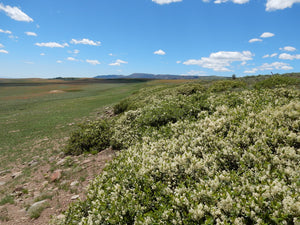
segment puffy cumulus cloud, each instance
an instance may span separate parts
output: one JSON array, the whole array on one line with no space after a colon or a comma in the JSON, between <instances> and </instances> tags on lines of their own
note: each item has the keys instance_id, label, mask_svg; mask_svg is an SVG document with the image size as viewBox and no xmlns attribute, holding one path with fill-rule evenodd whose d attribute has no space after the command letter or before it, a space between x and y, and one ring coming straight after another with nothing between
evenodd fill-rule
<instances>
[{"instance_id":1,"label":"puffy cumulus cloud","mask_svg":"<svg viewBox=\"0 0 300 225\"><path fill-rule=\"evenodd\" d=\"M296 3L300 3L300 0L267 0L266 9L266 11L270 11L281 10L286 8L290 8Z\"/></svg>"},{"instance_id":2,"label":"puffy cumulus cloud","mask_svg":"<svg viewBox=\"0 0 300 225\"><path fill-rule=\"evenodd\" d=\"M270 55L268 54L265 55L261 58L267 58L271 57L272 58L278 55L277 53L274 53Z\"/></svg>"},{"instance_id":3,"label":"puffy cumulus cloud","mask_svg":"<svg viewBox=\"0 0 300 225\"><path fill-rule=\"evenodd\" d=\"M292 70L293 68L293 67L286 63L280 62L275 62L271 63L265 63L260 66L256 68L252 68L251 70L247 70L243 72L247 74L252 74L257 72L258 71L262 71L267 70L271 71L276 69L277 70Z\"/></svg>"},{"instance_id":4,"label":"puffy cumulus cloud","mask_svg":"<svg viewBox=\"0 0 300 225\"><path fill-rule=\"evenodd\" d=\"M35 43L36 46L43 47L58 48L62 48L70 46L66 43L60 44L56 42L48 42L46 43Z\"/></svg>"},{"instance_id":5,"label":"puffy cumulus cloud","mask_svg":"<svg viewBox=\"0 0 300 225\"><path fill-rule=\"evenodd\" d=\"M73 57L68 57L67 60L70 61L79 61Z\"/></svg>"},{"instance_id":6,"label":"puffy cumulus cloud","mask_svg":"<svg viewBox=\"0 0 300 225\"><path fill-rule=\"evenodd\" d=\"M87 59L86 62L92 65L97 65L101 63L97 60L91 60Z\"/></svg>"},{"instance_id":7,"label":"puffy cumulus cloud","mask_svg":"<svg viewBox=\"0 0 300 225\"><path fill-rule=\"evenodd\" d=\"M1 3L0 4L0 11L4 11L10 18L17 21L32 22L33 22L33 19L31 18L17 7L12 7L8 5L6 5L6 6Z\"/></svg>"},{"instance_id":8,"label":"puffy cumulus cloud","mask_svg":"<svg viewBox=\"0 0 300 225\"><path fill-rule=\"evenodd\" d=\"M26 35L31 36L36 36L38 35L34 32L25 32Z\"/></svg>"},{"instance_id":9,"label":"puffy cumulus cloud","mask_svg":"<svg viewBox=\"0 0 300 225\"><path fill-rule=\"evenodd\" d=\"M296 51L296 48L295 48L291 46L286 46L282 48L280 48L280 50L285 51Z\"/></svg>"},{"instance_id":10,"label":"puffy cumulus cloud","mask_svg":"<svg viewBox=\"0 0 300 225\"><path fill-rule=\"evenodd\" d=\"M12 34L12 32L8 30L4 30L0 29L0 33Z\"/></svg>"},{"instance_id":11,"label":"puffy cumulus cloud","mask_svg":"<svg viewBox=\"0 0 300 225\"><path fill-rule=\"evenodd\" d=\"M82 44L96 46L100 46L101 44L101 42L99 41L95 41L84 38L80 40L73 39L69 42L72 44Z\"/></svg>"},{"instance_id":12,"label":"puffy cumulus cloud","mask_svg":"<svg viewBox=\"0 0 300 225\"><path fill-rule=\"evenodd\" d=\"M180 2L183 0L153 0L151 1L161 5L166 4L168 4L176 2Z\"/></svg>"},{"instance_id":13,"label":"puffy cumulus cloud","mask_svg":"<svg viewBox=\"0 0 300 225\"><path fill-rule=\"evenodd\" d=\"M213 69L215 71L221 72L225 72L232 71L226 67L229 67L233 62L237 61L246 62L244 61L252 60L252 56L254 56L250 51L236 52L222 51L214 53L211 53L209 57L203 57L200 59L191 59L184 62L183 63L183 64L188 65L197 65L202 67L205 68Z\"/></svg>"},{"instance_id":14,"label":"puffy cumulus cloud","mask_svg":"<svg viewBox=\"0 0 300 225\"><path fill-rule=\"evenodd\" d=\"M290 70L294 68L289 65L289 64L281 62L275 62L271 63L265 63L258 68L260 70L275 70L273 69L282 70Z\"/></svg>"},{"instance_id":15,"label":"puffy cumulus cloud","mask_svg":"<svg viewBox=\"0 0 300 225\"><path fill-rule=\"evenodd\" d=\"M108 64L111 66L120 66L122 64L127 64L128 62L118 59L113 63Z\"/></svg>"},{"instance_id":16,"label":"puffy cumulus cloud","mask_svg":"<svg viewBox=\"0 0 300 225\"><path fill-rule=\"evenodd\" d=\"M4 50L5 49L0 49L0 53L3 53L8 54L8 51Z\"/></svg>"},{"instance_id":17,"label":"puffy cumulus cloud","mask_svg":"<svg viewBox=\"0 0 300 225\"><path fill-rule=\"evenodd\" d=\"M249 43L257 42L261 42L262 40L263 39L254 38L252 39L251 40L250 38Z\"/></svg>"},{"instance_id":18,"label":"puffy cumulus cloud","mask_svg":"<svg viewBox=\"0 0 300 225\"><path fill-rule=\"evenodd\" d=\"M281 59L288 60L300 59L300 54L294 55L289 54L285 53L283 53L279 55L280 60Z\"/></svg>"},{"instance_id":19,"label":"puffy cumulus cloud","mask_svg":"<svg viewBox=\"0 0 300 225\"><path fill-rule=\"evenodd\" d=\"M156 51L155 50L154 54L159 55L165 55L166 53L162 50L160 49Z\"/></svg>"},{"instance_id":20,"label":"puffy cumulus cloud","mask_svg":"<svg viewBox=\"0 0 300 225\"><path fill-rule=\"evenodd\" d=\"M263 35L262 33L260 37L263 38L267 38L275 36L275 34L268 32L264 32Z\"/></svg>"},{"instance_id":21,"label":"puffy cumulus cloud","mask_svg":"<svg viewBox=\"0 0 300 225\"><path fill-rule=\"evenodd\" d=\"M218 4L228 2L230 1L237 4L244 4L250 1L251 0L215 0L214 3ZM209 2L206 0L204 0L204 2Z\"/></svg>"}]
</instances>

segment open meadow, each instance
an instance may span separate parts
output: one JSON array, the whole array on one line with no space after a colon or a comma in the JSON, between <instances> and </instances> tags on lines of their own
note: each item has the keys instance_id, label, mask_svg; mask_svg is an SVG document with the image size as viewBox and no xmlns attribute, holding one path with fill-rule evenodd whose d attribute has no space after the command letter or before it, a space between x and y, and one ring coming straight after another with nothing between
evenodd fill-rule
<instances>
[{"instance_id":1,"label":"open meadow","mask_svg":"<svg viewBox=\"0 0 300 225\"><path fill-rule=\"evenodd\" d=\"M202 80L105 80L39 80L1 81L0 86L1 159L0 182L0 221L5 224L200 224L298 224L300 216L299 150L300 84L299 74L249 77L214 81Z\"/></svg>"},{"instance_id":2,"label":"open meadow","mask_svg":"<svg viewBox=\"0 0 300 225\"><path fill-rule=\"evenodd\" d=\"M35 186L41 185L41 179L48 180L43 176L55 170L56 157L61 154L62 148L73 130L76 129L78 123L83 123L89 120L93 120L98 118L105 113L109 115L111 112L111 106L146 85L145 81L134 80L130 81L122 80L116 81L87 79L67 80L56 80L28 79L18 80L0 79L0 186L0 206L9 203L13 203L14 208L9 208L8 213L6 211L7 207L4 208L4 212L0 212L1 223L7 220L7 223L18 224L15 217L20 215L9 215L14 211L36 201L41 193L45 192L45 190L37 191ZM16 188L22 189L22 194L28 201L17 202ZM36 224L47 224L46 222L36 221ZM26 219L26 212L22 214ZM58 193L50 196L58 196ZM45 171L42 174L43 167Z\"/></svg>"}]
</instances>

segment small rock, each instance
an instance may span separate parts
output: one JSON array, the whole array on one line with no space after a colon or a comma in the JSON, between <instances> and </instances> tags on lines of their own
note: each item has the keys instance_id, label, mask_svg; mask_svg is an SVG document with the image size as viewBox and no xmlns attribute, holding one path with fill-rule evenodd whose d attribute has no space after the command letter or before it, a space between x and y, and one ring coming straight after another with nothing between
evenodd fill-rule
<instances>
[{"instance_id":1,"label":"small rock","mask_svg":"<svg viewBox=\"0 0 300 225\"><path fill-rule=\"evenodd\" d=\"M59 220L63 220L65 217L65 215L61 214L57 216L58 221Z\"/></svg>"},{"instance_id":2,"label":"small rock","mask_svg":"<svg viewBox=\"0 0 300 225\"><path fill-rule=\"evenodd\" d=\"M58 165L58 166L64 164L66 160L65 158L63 159L62 159L55 164Z\"/></svg>"},{"instance_id":3,"label":"small rock","mask_svg":"<svg viewBox=\"0 0 300 225\"><path fill-rule=\"evenodd\" d=\"M46 207L48 203L48 200L41 200L43 201L36 202L32 205L29 207L27 211L29 215L33 214L35 211L42 207Z\"/></svg>"},{"instance_id":4,"label":"small rock","mask_svg":"<svg viewBox=\"0 0 300 225\"><path fill-rule=\"evenodd\" d=\"M81 164L84 165L82 164L86 164L92 161L89 159L84 160Z\"/></svg>"},{"instance_id":5,"label":"small rock","mask_svg":"<svg viewBox=\"0 0 300 225\"><path fill-rule=\"evenodd\" d=\"M38 164L39 163L35 160L33 160L27 164L29 165L27 166L34 166Z\"/></svg>"},{"instance_id":6,"label":"small rock","mask_svg":"<svg viewBox=\"0 0 300 225\"><path fill-rule=\"evenodd\" d=\"M78 185L80 183L78 181L74 181L69 185L72 187L74 187Z\"/></svg>"},{"instance_id":7,"label":"small rock","mask_svg":"<svg viewBox=\"0 0 300 225\"><path fill-rule=\"evenodd\" d=\"M2 170L4 171L0 171L0 176L3 176L7 174L8 173L10 173L10 170Z\"/></svg>"},{"instance_id":8,"label":"small rock","mask_svg":"<svg viewBox=\"0 0 300 225\"><path fill-rule=\"evenodd\" d=\"M62 170L57 170L53 172L50 176L50 181L53 182L60 179L61 178L61 174Z\"/></svg>"},{"instance_id":9,"label":"small rock","mask_svg":"<svg viewBox=\"0 0 300 225\"><path fill-rule=\"evenodd\" d=\"M47 186L49 182L48 181L44 181L42 184L43 187Z\"/></svg>"},{"instance_id":10,"label":"small rock","mask_svg":"<svg viewBox=\"0 0 300 225\"><path fill-rule=\"evenodd\" d=\"M5 184L5 182L1 181L0 182L0 186L6 185Z\"/></svg>"},{"instance_id":11,"label":"small rock","mask_svg":"<svg viewBox=\"0 0 300 225\"><path fill-rule=\"evenodd\" d=\"M75 200L79 198L81 196L77 195L75 195L71 197L71 200Z\"/></svg>"},{"instance_id":12,"label":"small rock","mask_svg":"<svg viewBox=\"0 0 300 225\"><path fill-rule=\"evenodd\" d=\"M20 172L13 173L11 176L12 178L16 178L20 176L22 174L21 170Z\"/></svg>"}]
</instances>

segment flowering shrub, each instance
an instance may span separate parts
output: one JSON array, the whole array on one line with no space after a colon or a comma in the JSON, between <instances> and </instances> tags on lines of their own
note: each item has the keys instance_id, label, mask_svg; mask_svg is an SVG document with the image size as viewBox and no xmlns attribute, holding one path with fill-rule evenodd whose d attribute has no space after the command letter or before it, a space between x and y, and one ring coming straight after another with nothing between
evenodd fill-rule
<instances>
[{"instance_id":1,"label":"flowering shrub","mask_svg":"<svg viewBox=\"0 0 300 225\"><path fill-rule=\"evenodd\" d=\"M156 91L140 101L136 101L136 108L126 112L116 119L113 129L113 138L119 146L127 149L121 152L90 185L86 200L73 204L66 213L66 217L62 224L259 224L300 224L300 135L300 91L283 88L251 90L233 92L219 92L219 88L213 92L194 91L182 95L177 88L173 89Z\"/></svg>"}]
</instances>

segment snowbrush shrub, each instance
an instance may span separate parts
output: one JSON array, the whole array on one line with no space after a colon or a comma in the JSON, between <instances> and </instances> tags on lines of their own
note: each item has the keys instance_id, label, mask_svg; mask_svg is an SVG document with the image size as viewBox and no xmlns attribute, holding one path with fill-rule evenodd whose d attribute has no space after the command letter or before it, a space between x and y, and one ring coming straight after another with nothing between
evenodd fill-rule
<instances>
[{"instance_id":1,"label":"snowbrush shrub","mask_svg":"<svg viewBox=\"0 0 300 225\"><path fill-rule=\"evenodd\" d=\"M273 75L275 76L271 76L271 77L261 81L257 82L254 86L256 89L267 88L272 88L285 86L290 85L299 85L300 83L299 79L291 77L289 77L278 75Z\"/></svg>"},{"instance_id":2,"label":"snowbrush shrub","mask_svg":"<svg viewBox=\"0 0 300 225\"><path fill-rule=\"evenodd\" d=\"M73 132L70 137L67 144L64 149L64 153L68 155L78 155L83 153L94 152L99 152L110 146L111 129L108 121L104 120L97 120L88 123L79 125L79 129Z\"/></svg>"}]
</instances>

